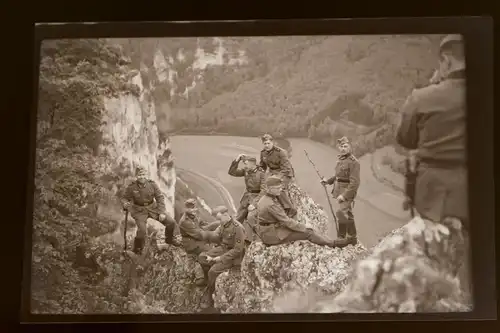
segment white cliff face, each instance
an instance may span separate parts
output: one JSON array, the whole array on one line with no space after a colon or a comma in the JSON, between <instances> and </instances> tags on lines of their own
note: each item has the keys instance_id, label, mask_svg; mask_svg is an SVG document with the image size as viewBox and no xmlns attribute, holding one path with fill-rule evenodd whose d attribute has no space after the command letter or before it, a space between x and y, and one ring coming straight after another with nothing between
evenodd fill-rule
<instances>
[{"instance_id":1,"label":"white cliff face","mask_svg":"<svg viewBox=\"0 0 500 333\"><path fill-rule=\"evenodd\" d=\"M102 154L106 155L111 164L107 167L113 168L119 165L130 169L134 173L136 166L142 166L147 170L149 178L157 183L164 194L167 213L173 216L174 212L174 199L176 174L172 164L172 157L170 153L170 143L168 139L161 143L157 126L154 102L149 99L149 90L143 87L140 75L136 75L131 81L140 88L140 96L136 97L130 94L122 95L117 98L104 97L103 103L106 110L102 125L103 143L100 148Z\"/></svg>"}]
</instances>

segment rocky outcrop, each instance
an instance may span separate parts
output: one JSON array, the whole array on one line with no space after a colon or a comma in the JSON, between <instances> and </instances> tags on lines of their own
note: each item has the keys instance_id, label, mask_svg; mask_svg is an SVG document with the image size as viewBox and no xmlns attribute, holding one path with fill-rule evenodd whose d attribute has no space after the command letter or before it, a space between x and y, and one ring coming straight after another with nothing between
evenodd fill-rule
<instances>
[{"instance_id":1,"label":"rocky outcrop","mask_svg":"<svg viewBox=\"0 0 500 333\"><path fill-rule=\"evenodd\" d=\"M215 307L221 311L229 313L272 312L281 312L278 305L283 296L292 293L328 296L332 297L342 290L348 276L352 262L367 251L362 245L349 246L341 250L316 245L306 241L300 241L290 244L268 247L260 241L256 241L248 248L240 270L236 269L222 274L218 277L214 299ZM298 208L298 221L314 228L322 234L326 234L330 222L322 209L305 193L293 184L290 189L290 193ZM303 302L302 298L299 303Z\"/></svg>"},{"instance_id":2,"label":"rocky outcrop","mask_svg":"<svg viewBox=\"0 0 500 333\"><path fill-rule=\"evenodd\" d=\"M308 302L299 301L303 305L298 307L300 293L291 293L286 296L287 302L275 303L274 310L294 312L321 312L325 313L340 312L463 312L472 310L472 302L467 286L466 272L467 268L464 264L467 260L467 240L462 231L460 222L451 219L442 224L436 224L417 217L401 228L394 231L372 249L370 254L356 264L346 287L341 293L328 299L315 297Z\"/></svg>"}]
</instances>

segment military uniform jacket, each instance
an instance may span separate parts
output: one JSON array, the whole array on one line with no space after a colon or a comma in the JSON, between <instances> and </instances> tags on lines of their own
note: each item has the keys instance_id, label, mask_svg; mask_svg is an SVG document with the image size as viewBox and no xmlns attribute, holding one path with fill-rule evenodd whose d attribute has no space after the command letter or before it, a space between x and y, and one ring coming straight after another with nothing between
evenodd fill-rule
<instances>
[{"instance_id":1,"label":"military uniform jacket","mask_svg":"<svg viewBox=\"0 0 500 333\"><path fill-rule=\"evenodd\" d=\"M276 244L287 237L293 232L306 232L307 228L302 224L288 217L282 205L277 197L273 197L265 194L259 201L257 207L258 211L259 231L259 235L263 242L267 244Z\"/></svg>"},{"instance_id":2,"label":"military uniform jacket","mask_svg":"<svg viewBox=\"0 0 500 333\"><path fill-rule=\"evenodd\" d=\"M220 252L224 253L220 257L222 263L227 264L231 263L238 264L242 261L245 249L245 242L246 237L245 230L242 224L234 219L220 225L214 232L207 232L209 241L220 245L214 249L216 252Z\"/></svg>"},{"instance_id":3,"label":"military uniform jacket","mask_svg":"<svg viewBox=\"0 0 500 333\"><path fill-rule=\"evenodd\" d=\"M124 199L129 202L133 203L132 211L153 210L160 214L165 214L166 210L165 207L164 196L158 186L154 181L150 180L146 180L146 182L142 185L135 181L128 186L125 192Z\"/></svg>"},{"instance_id":4,"label":"military uniform jacket","mask_svg":"<svg viewBox=\"0 0 500 333\"><path fill-rule=\"evenodd\" d=\"M397 142L402 146L411 150L417 149L417 160L429 163L466 165L466 99L466 86L464 73L458 72L436 84L430 85L421 89L416 89L410 94L402 108L399 126L396 137Z\"/></svg>"},{"instance_id":5,"label":"military uniform jacket","mask_svg":"<svg viewBox=\"0 0 500 333\"><path fill-rule=\"evenodd\" d=\"M240 205L247 207L250 203L254 202L258 202L260 198L265 192L265 172L262 168L258 167L255 169L250 171L246 171L238 168L238 161L233 161L230 166L228 174L234 177L244 177L246 187L246 191L240 200Z\"/></svg>"},{"instance_id":6,"label":"military uniform jacket","mask_svg":"<svg viewBox=\"0 0 500 333\"><path fill-rule=\"evenodd\" d=\"M179 221L179 225L180 233L182 237L182 244L187 253L198 248L200 242L206 242L206 231L202 229L203 224L197 215L193 215L184 213Z\"/></svg>"},{"instance_id":7,"label":"military uniform jacket","mask_svg":"<svg viewBox=\"0 0 500 333\"><path fill-rule=\"evenodd\" d=\"M346 200L350 201L355 199L360 183L360 162L351 154L339 156L335 169L335 176L334 176L327 180L327 183L331 185L335 183L334 187L331 194L335 197L342 195Z\"/></svg>"},{"instance_id":8,"label":"military uniform jacket","mask_svg":"<svg viewBox=\"0 0 500 333\"><path fill-rule=\"evenodd\" d=\"M264 150L266 149L261 150L260 157L260 161L259 165L264 171L268 170L272 173L279 174L286 178L284 180L288 180L294 177L294 172L286 151L280 147L275 146L269 151Z\"/></svg>"}]
</instances>

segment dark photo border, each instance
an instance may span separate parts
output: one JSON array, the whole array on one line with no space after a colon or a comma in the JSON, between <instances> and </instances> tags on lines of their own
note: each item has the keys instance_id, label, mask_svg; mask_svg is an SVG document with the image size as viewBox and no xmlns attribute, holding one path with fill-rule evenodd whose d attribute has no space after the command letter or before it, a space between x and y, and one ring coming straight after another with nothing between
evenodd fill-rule
<instances>
[{"instance_id":1,"label":"dark photo border","mask_svg":"<svg viewBox=\"0 0 500 333\"><path fill-rule=\"evenodd\" d=\"M225 22L163 23L115 22L87 24L68 23L55 25L43 24L35 26L35 35L33 77L33 106L30 125L31 135L26 204L21 322L148 322L245 321L370 321L488 319L496 318L495 259L493 143L493 76L492 19L477 17L447 17L443 18L390 18L376 19L272 20ZM40 44L43 39L80 38L115 38L170 37L313 35L360 35L441 34L458 33L465 37L467 64L467 76L469 191L478 195L470 195L472 270L475 302L474 311L469 313L399 314L378 313L368 314L180 314L164 315L30 315L31 253L34 161Z\"/></svg>"}]
</instances>

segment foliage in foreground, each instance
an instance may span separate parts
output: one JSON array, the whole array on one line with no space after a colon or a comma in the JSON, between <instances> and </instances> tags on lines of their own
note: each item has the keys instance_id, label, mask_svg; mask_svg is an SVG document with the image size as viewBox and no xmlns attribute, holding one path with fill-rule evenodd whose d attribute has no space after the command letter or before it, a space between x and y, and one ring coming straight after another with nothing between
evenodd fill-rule
<instances>
[{"instance_id":1,"label":"foliage in foreground","mask_svg":"<svg viewBox=\"0 0 500 333\"><path fill-rule=\"evenodd\" d=\"M37 144L36 148L35 185L33 216L32 285L31 311L35 313L84 313L119 312L124 300L96 259L86 256L85 249L90 239L113 231L121 220L113 211L116 206L115 196L103 158L97 156L101 138L100 129L103 109L102 96L113 96L125 92L137 95L138 87L129 84L129 70L120 50L101 40L63 40L47 41L42 44L40 70ZM112 169L111 174L119 171Z\"/></svg>"}]
</instances>

